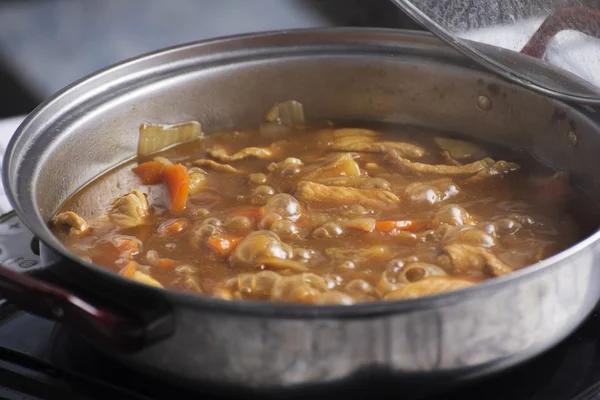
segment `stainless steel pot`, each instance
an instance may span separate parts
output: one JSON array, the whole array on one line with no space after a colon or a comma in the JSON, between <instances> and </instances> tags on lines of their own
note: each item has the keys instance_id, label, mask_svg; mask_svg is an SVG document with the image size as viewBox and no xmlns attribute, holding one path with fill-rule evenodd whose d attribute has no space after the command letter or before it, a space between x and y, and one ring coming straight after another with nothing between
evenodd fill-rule
<instances>
[{"instance_id":1,"label":"stainless steel pot","mask_svg":"<svg viewBox=\"0 0 600 400\"><path fill-rule=\"evenodd\" d=\"M180 46L129 61L77 82L36 109L19 128L9 147L3 167L4 186L21 220L41 239L46 270L25 278L0 268L0 290L27 309L59 321L81 333L120 360L149 374L181 384L196 385L208 383L267 391L355 381L360 374L393 377L397 383L410 379L449 379L459 382L498 371L533 357L566 337L590 312L600 296L599 233L549 259L504 278L497 278L463 291L414 300L345 306L311 306L222 301L143 286L72 257L45 226L59 205L86 182L135 154L139 127L142 122L177 122L196 118L210 131L259 123L265 111L276 102L293 99L304 102L308 117L338 120L372 120L435 127L527 151L556 168L569 171L584 190L600 201L600 156L600 123L594 109L568 105L532 92L487 73L428 34L383 30L334 29L280 32L239 36Z\"/></svg>"}]
</instances>

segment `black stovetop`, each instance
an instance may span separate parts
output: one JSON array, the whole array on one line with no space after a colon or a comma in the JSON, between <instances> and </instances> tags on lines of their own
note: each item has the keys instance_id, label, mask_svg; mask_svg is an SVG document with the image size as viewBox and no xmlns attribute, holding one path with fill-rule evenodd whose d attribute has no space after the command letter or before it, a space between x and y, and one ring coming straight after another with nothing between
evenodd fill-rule
<instances>
[{"instance_id":1,"label":"black stovetop","mask_svg":"<svg viewBox=\"0 0 600 400\"><path fill-rule=\"evenodd\" d=\"M3 302L0 306L0 398L25 400L38 399L90 399L151 399L155 400L172 399L180 400L201 398L205 400L224 398L214 394L193 393L144 376L116 363L58 325L23 312ZM561 344L534 360L495 377L489 378L459 389L441 394L428 400L455 398L484 400L600 400L600 319L595 312L577 331ZM395 397L407 399L401 391ZM365 387L365 395L371 390Z\"/></svg>"}]
</instances>

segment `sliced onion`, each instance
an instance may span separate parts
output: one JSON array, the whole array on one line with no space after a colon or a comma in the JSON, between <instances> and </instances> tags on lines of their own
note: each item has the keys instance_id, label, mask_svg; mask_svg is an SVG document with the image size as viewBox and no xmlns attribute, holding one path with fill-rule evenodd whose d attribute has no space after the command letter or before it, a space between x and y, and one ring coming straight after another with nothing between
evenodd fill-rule
<instances>
[{"instance_id":1,"label":"sliced onion","mask_svg":"<svg viewBox=\"0 0 600 400\"><path fill-rule=\"evenodd\" d=\"M159 157L153 157L153 161L158 162L166 166L174 165L171 161L164 157L157 156Z\"/></svg>"},{"instance_id":2,"label":"sliced onion","mask_svg":"<svg viewBox=\"0 0 600 400\"><path fill-rule=\"evenodd\" d=\"M205 171L197 167L193 167L188 170L189 180L189 195L194 195L198 194L207 183L207 175L208 175Z\"/></svg>"},{"instance_id":3,"label":"sliced onion","mask_svg":"<svg viewBox=\"0 0 600 400\"><path fill-rule=\"evenodd\" d=\"M275 122L290 127L296 127L305 123L305 119L303 105L299 102L292 100L276 104L266 113L265 118L268 122Z\"/></svg>"},{"instance_id":4,"label":"sliced onion","mask_svg":"<svg viewBox=\"0 0 600 400\"><path fill-rule=\"evenodd\" d=\"M143 272L139 271L135 271L134 274L131 279L132 279L140 283L142 283L147 285L161 288L163 287L161 283L156 280L149 275Z\"/></svg>"},{"instance_id":5,"label":"sliced onion","mask_svg":"<svg viewBox=\"0 0 600 400\"><path fill-rule=\"evenodd\" d=\"M343 224L345 228L367 232L373 232L376 224L376 220L372 218L357 218L351 220L345 221Z\"/></svg>"},{"instance_id":6,"label":"sliced onion","mask_svg":"<svg viewBox=\"0 0 600 400\"><path fill-rule=\"evenodd\" d=\"M469 158L480 158L485 156L486 154L484 150L478 146L472 143L466 141L454 139L440 137L436 137L434 140L439 147L448 152L450 156L454 159L459 160Z\"/></svg>"},{"instance_id":7,"label":"sliced onion","mask_svg":"<svg viewBox=\"0 0 600 400\"><path fill-rule=\"evenodd\" d=\"M145 123L140 126L140 133L138 145L138 157L144 157L164 149L175 144L183 143L194 140L201 136L201 125L195 121L172 125L154 124L147 124Z\"/></svg>"},{"instance_id":8,"label":"sliced onion","mask_svg":"<svg viewBox=\"0 0 600 400\"><path fill-rule=\"evenodd\" d=\"M267 122L259 125L259 131L260 135L266 138L273 140L277 140L291 133L292 131L290 127L280 124L276 122Z\"/></svg>"}]
</instances>

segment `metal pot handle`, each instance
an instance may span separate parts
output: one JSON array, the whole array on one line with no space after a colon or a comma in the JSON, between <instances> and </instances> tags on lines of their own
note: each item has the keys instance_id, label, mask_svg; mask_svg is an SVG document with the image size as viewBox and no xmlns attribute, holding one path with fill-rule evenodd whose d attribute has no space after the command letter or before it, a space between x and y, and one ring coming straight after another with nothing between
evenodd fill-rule
<instances>
[{"instance_id":1,"label":"metal pot handle","mask_svg":"<svg viewBox=\"0 0 600 400\"><path fill-rule=\"evenodd\" d=\"M587 7L569 7L558 11L552 14L545 20L523 48L520 53L541 59L546 53L550 41L555 35L564 30L575 30L593 37L600 38L600 11Z\"/></svg>"},{"instance_id":2,"label":"metal pot handle","mask_svg":"<svg viewBox=\"0 0 600 400\"><path fill-rule=\"evenodd\" d=\"M77 294L73 293L54 284L40 280L30 275L13 271L0 265L0 292L16 305L22 309L45 318L56 320L98 344L109 349L121 352L135 352L152 343L169 336L173 331L173 324L171 312L164 313L150 321L141 314L119 310L90 301Z\"/></svg>"}]
</instances>

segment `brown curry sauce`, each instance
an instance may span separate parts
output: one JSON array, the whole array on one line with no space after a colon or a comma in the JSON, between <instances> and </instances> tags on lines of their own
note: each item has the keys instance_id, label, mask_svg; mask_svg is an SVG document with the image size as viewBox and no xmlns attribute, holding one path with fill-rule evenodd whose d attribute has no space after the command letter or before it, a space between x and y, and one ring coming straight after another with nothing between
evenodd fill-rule
<instances>
[{"instance_id":1,"label":"brown curry sauce","mask_svg":"<svg viewBox=\"0 0 600 400\"><path fill-rule=\"evenodd\" d=\"M572 204L585 201L584 196L570 189L565 174L557 174L526 156L497 149L490 153L478 145L443 141L416 129L394 127L375 130L356 128L313 128L270 131L258 128L218 133L162 151L145 173L134 172L137 161L126 163L94 180L65 203L51 228L65 246L82 258L143 283L225 299L264 300L318 304L346 304L383 299L412 298L464 288L486 279L508 274L562 251L590 233L572 214ZM178 201L167 181L177 176L183 170L189 175L189 191L183 211L173 213L174 201ZM181 164L179 171L167 164Z\"/></svg>"}]
</instances>

